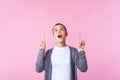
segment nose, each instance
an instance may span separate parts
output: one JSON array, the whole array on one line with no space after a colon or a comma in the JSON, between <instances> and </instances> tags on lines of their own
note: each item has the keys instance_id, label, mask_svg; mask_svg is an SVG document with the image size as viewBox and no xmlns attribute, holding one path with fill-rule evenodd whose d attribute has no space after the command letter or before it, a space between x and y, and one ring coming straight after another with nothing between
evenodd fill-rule
<instances>
[{"instance_id":1,"label":"nose","mask_svg":"<svg viewBox=\"0 0 120 80\"><path fill-rule=\"evenodd\" d=\"M61 33L61 30L58 30L58 33Z\"/></svg>"}]
</instances>

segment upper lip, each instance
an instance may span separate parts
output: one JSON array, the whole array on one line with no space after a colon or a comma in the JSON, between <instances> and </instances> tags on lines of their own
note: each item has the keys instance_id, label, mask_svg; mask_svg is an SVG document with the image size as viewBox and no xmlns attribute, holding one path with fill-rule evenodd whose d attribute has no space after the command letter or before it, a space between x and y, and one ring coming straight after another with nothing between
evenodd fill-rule
<instances>
[{"instance_id":1,"label":"upper lip","mask_svg":"<svg viewBox=\"0 0 120 80\"><path fill-rule=\"evenodd\" d=\"M58 37L62 37L61 33L60 35L59 33Z\"/></svg>"}]
</instances>

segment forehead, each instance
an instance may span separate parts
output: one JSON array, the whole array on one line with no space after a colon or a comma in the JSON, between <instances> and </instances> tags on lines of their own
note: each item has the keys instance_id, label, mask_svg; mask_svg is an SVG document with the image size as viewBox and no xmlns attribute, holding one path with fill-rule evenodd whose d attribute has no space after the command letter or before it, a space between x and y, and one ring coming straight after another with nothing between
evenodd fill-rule
<instances>
[{"instance_id":1,"label":"forehead","mask_svg":"<svg viewBox=\"0 0 120 80\"><path fill-rule=\"evenodd\" d=\"M66 28L62 25L56 25L56 27L55 25L53 29L64 28Z\"/></svg>"}]
</instances>

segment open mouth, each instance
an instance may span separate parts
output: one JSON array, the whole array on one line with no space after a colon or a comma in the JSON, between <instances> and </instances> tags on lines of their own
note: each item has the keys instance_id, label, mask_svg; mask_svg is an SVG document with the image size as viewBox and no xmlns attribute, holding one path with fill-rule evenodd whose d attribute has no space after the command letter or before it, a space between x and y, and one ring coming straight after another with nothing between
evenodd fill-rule
<instances>
[{"instance_id":1,"label":"open mouth","mask_svg":"<svg viewBox=\"0 0 120 80\"><path fill-rule=\"evenodd\" d=\"M58 38L62 38L62 35L58 35Z\"/></svg>"}]
</instances>

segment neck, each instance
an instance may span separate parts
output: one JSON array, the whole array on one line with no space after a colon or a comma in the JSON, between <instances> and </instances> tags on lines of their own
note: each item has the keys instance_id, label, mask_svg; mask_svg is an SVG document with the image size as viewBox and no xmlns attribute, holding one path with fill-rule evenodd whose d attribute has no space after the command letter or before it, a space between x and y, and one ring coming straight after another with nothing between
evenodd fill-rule
<instances>
[{"instance_id":1,"label":"neck","mask_svg":"<svg viewBox=\"0 0 120 80\"><path fill-rule=\"evenodd\" d=\"M60 42L56 43L56 46L59 47L65 47L66 45L66 43L64 42Z\"/></svg>"}]
</instances>

